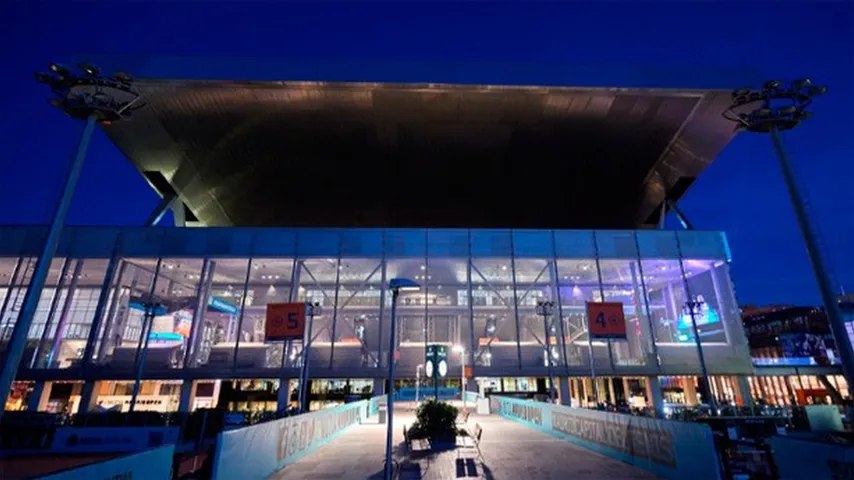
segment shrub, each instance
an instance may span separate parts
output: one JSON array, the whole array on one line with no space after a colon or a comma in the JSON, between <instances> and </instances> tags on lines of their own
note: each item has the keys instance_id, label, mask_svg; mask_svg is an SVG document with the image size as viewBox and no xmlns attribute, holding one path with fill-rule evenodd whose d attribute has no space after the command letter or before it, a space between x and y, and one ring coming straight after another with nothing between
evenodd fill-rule
<instances>
[{"instance_id":1,"label":"shrub","mask_svg":"<svg viewBox=\"0 0 854 480\"><path fill-rule=\"evenodd\" d=\"M416 433L419 437L438 438L446 438L455 436L457 432L456 425L456 420L458 413L458 409L450 404L432 399L422 403L418 408L416 412L417 422L412 425L413 433Z\"/></svg>"}]
</instances>

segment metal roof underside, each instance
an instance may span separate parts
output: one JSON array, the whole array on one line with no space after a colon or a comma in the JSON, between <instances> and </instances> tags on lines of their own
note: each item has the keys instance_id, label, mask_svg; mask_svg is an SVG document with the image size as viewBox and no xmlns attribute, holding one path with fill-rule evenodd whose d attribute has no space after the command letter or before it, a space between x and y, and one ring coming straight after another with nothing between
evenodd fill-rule
<instances>
[{"instance_id":1,"label":"metal roof underside","mask_svg":"<svg viewBox=\"0 0 854 480\"><path fill-rule=\"evenodd\" d=\"M730 98L726 91L409 84L294 82L237 82L142 80L136 82L148 104L130 120L103 127L111 139L160 192L167 182L202 224L256 226L489 227L536 228L633 228L655 221L666 190L677 199L733 137L732 126L720 117Z\"/></svg>"}]
</instances>

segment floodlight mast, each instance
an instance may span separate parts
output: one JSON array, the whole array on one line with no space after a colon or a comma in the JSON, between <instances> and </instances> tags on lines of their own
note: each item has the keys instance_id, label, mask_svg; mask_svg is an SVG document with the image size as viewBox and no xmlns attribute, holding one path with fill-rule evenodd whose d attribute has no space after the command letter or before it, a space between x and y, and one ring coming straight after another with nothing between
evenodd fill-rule
<instances>
[{"instance_id":1,"label":"floodlight mast","mask_svg":"<svg viewBox=\"0 0 854 480\"><path fill-rule=\"evenodd\" d=\"M7 398L21 360L29 331L44 287L52 260L55 255L66 218L92 135L96 124L107 124L131 117L133 111L144 106L140 95L132 86L133 79L130 75L120 72L111 77L102 76L100 69L89 63L80 63L76 71L59 63L50 63L48 72L35 74L36 81L47 85L53 94L50 103L73 118L86 121L85 126L53 216L50 227L38 258L4 357L0 374L0 397ZM4 414L0 408L0 419Z\"/></svg>"},{"instance_id":2,"label":"floodlight mast","mask_svg":"<svg viewBox=\"0 0 854 480\"><path fill-rule=\"evenodd\" d=\"M736 124L736 130L770 134L784 179L803 238L837 347L846 379L850 384L854 379L854 356L841 312L838 305L837 292L832 281L829 269L820 246L816 232L808 214L805 202L778 132L792 129L813 115L808 109L814 98L827 93L827 87L814 85L809 77L789 82L774 80L767 81L758 89L746 87L732 91L732 104L722 115Z\"/></svg>"}]
</instances>

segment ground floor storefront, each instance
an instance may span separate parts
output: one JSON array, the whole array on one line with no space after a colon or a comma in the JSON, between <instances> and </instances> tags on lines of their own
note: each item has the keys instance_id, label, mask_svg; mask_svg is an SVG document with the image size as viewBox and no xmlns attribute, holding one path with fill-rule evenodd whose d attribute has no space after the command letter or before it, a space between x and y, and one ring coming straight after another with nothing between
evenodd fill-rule
<instances>
[{"instance_id":1,"label":"ground floor storefront","mask_svg":"<svg viewBox=\"0 0 854 480\"><path fill-rule=\"evenodd\" d=\"M551 395L549 377L529 376L477 377L462 382L460 377L440 379L436 385L430 378L397 378L393 385L399 398L408 400L421 399L436 395L442 398L460 398L460 391L465 390L485 396L496 394L547 401L553 396L555 402L585 408L662 409L665 414L674 409L697 406L786 406L840 403L839 399L851 398L843 375L796 375L710 376L708 384L700 376L602 376L555 377ZM153 411L162 413L217 408L233 411L270 412L296 407L298 402L299 379L245 378L247 379L142 380L136 392L133 380L65 381L16 381L4 407L11 411L23 410L70 414L91 411L131 411ZM309 380L308 409L317 411L387 391L382 378L317 378Z\"/></svg>"}]
</instances>

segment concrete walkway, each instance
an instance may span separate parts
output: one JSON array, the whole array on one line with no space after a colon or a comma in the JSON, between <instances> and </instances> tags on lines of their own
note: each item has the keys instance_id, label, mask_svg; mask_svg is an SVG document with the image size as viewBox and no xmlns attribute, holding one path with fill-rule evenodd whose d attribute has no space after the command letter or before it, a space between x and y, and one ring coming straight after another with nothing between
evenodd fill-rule
<instances>
[{"instance_id":1,"label":"concrete walkway","mask_svg":"<svg viewBox=\"0 0 854 480\"><path fill-rule=\"evenodd\" d=\"M395 409L394 442L394 458L400 465L399 480L476 478L502 480L553 479L601 479L605 480L640 479L653 479L658 477L645 471L580 447L495 415L479 416L472 413L467 424L472 428L478 422L483 430L479 456L476 448L459 448L447 452L409 455L403 445L402 427L415 421L413 405L403 404ZM386 425L368 423L350 429L324 447L276 473L269 479L383 479Z\"/></svg>"}]
</instances>

